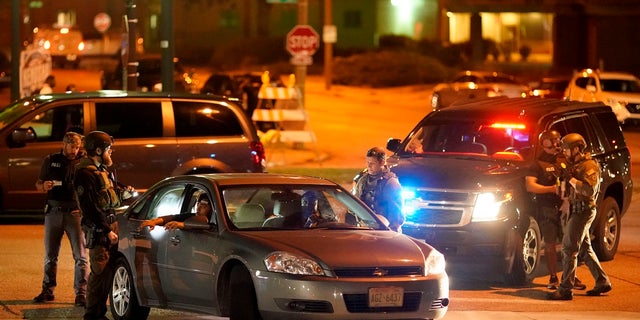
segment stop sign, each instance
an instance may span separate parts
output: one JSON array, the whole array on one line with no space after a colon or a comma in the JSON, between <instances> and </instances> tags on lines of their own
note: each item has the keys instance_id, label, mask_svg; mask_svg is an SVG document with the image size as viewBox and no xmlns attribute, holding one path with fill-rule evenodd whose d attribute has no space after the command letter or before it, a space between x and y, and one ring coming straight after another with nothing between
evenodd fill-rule
<instances>
[{"instance_id":1,"label":"stop sign","mask_svg":"<svg viewBox=\"0 0 640 320\"><path fill-rule=\"evenodd\" d=\"M307 25L296 25L287 35L286 44L286 48L288 52L295 56L301 55L305 55L310 56L314 54L318 48L319 44L319 35L311 26Z\"/></svg>"}]
</instances>

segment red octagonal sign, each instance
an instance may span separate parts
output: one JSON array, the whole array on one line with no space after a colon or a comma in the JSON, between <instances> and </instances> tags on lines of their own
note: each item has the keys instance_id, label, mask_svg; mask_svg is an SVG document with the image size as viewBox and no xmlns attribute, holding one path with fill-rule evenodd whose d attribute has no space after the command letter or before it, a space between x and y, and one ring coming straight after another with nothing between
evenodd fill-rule
<instances>
[{"instance_id":1,"label":"red octagonal sign","mask_svg":"<svg viewBox=\"0 0 640 320\"><path fill-rule=\"evenodd\" d=\"M296 25L287 35L286 44L286 48L288 52L295 56L300 55L306 55L310 56L315 53L319 46L319 35L311 26L307 25Z\"/></svg>"}]
</instances>

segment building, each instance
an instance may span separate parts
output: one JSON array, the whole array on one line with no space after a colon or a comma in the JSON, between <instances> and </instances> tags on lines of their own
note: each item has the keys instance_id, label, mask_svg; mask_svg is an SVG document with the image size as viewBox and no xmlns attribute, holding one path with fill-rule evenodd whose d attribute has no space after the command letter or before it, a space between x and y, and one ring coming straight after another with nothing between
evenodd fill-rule
<instances>
[{"instance_id":1,"label":"building","mask_svg":"<svg viewBox=\"0 0 640 320\"><path fill-rule=\"evenodd\" d=\"M240 39L272 37L284 37L289 30L300 21L298 7L305 2L308 14L304 19L320 33L323 29L325 1L331 1L332 23L337 29L336 49L371 48L377 46L380 36L389 34L402 35L419 40L435 41L444 44L470 41L474 49L474 59L481 62L485 57L478 55L484 39L493 39L501 51L501 59L507 59L524 47L530 48L532 60L551 61L557 70L569 70L587 67L629 71L640 74L640 63L637 58L640 54L640 34L635 32L636 22L640 16L640 0L351 0L347 1L329 0L197 0L181 1L173 0L174 31L176 52L207 54L221 45ZM162 3L169 0L150 0L90 1L74 0L38 1L22 1L23 38L27 41L29 30L35 26L69 24L83 30L87 39L105 37L112 40L121 38L125 5L135 1L139 24L138 34L144 42L140 44L146 51L158 51L160 47L160 27ZM112 19L112 25L103 35L94 29L94 17L101 12L107 13ZM4 23L9 23L10 2L2 1L0 10ZM0 37L0 47L7 47L10 42L9 33L3 33Z\"/></svg>"}]
</instances>

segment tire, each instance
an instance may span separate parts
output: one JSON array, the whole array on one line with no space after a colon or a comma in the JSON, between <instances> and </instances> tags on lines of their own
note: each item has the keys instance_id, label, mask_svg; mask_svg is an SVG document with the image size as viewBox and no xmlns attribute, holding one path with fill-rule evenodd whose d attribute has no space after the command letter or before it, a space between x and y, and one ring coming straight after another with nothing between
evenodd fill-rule
<instances>
[{"instance_id":1,"label":"tire","mask_svg":"<svg viewBox=\"0 0 640 320\"><path fill-rule=\"evenodd\" d=\"M529 216L529 224L522 238L520 249L516 252L511 270L506 276L507 283L511 285L524 285L532 281L535 276L535 273L541 260L541 249L542 239L540 230L536 220Z\"/></svg>"},{"instance_id":2,"label":"tire","mask_svg":"<svg viewBox=\"0 0 640 320\"><path fill-rule=\"evenodd\" d=\"M230 279L230 320L238 320L253 319L257 320L262 319L258 310L256 295L252 280L249 271L243 266L234 266L231 272Z\"/></svg>"},{"instance_id":3,"label":"tire","mask_svg":"<svg viewBox=\"0 0 640 320\"><path fill-rule=\"evenodd\" d=\"M114 272L109 298L111 313L114 319L115 320L145 320L149 316L150 308L140 306L137 297L133 280L133 276L129 266L124 258L118 258L116 262Z\"/></svg>"},{"instance_id":4,"label":"tire","mask_svg":"<svg viewBox=\"0 0 640 320\"><path fill-rule=\"evenodd\" d=\"M598 207L598 211L592 230L594 237L592 241L592 246L600 261L608 261L613 259L617 251L620 239L621 223L620 209L616 201L611 197L606 197Z\"/></svg>"}]
</instances>

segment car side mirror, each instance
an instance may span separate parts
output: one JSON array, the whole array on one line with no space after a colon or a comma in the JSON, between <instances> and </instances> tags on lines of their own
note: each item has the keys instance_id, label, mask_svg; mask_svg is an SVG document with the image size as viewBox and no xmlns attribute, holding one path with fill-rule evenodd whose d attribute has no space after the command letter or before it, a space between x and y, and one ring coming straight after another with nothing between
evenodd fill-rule
<instances>
[{"instance_id":1,"label":"car side mirror","mask_svg":"<svg viewBox=\"0 0 640 320\"><path fill-rule=\"evenodd\" d=\"M386 149L394 153L397 152L401 144L401 139L391 138L387 141Z\"/></svg>"},{"instance_id":2,"label":"car side mirror","mask_svg":"<svg viewBox=\"0 0 640 320\"><path fill-rule=\"evenodd\" d=\"M11 139L11 145L15 147L22 147L26 145L26 143L32 142L36 141L37 137L35 130L31 127L27 128L17 128L12 132Z\"/></svg>"},{"instance_id":3,"label":"car side mirror","mask_svg":"<svg viewBox=\"0 0 640 320\"><path fill-rule=\"evenodd\" d=\"M591 93L595 93L596 92L596 88L595 85L587 85L586 88L587 91Z\"/></svg>"}]
</instances>

